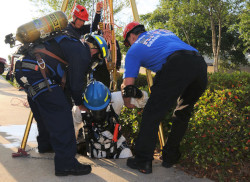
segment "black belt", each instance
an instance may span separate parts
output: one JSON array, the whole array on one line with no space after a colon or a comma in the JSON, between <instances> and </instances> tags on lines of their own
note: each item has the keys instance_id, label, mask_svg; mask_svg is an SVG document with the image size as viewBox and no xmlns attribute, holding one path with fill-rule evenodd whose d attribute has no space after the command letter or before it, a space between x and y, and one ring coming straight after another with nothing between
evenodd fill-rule
<instances>
[{"instance_id":1,"label":"black belt","mask_svg":"<svg viewBox=\"0 0 250 182\"><path fill-rule=\"evenodd\" d=\"M198 56L202 56L199 52L187 50L179 50L177 51L176 51L169 56L168 57L167 59L169 59L174 56L179 55L189 55Z\"/></svg>"}]
</instances>

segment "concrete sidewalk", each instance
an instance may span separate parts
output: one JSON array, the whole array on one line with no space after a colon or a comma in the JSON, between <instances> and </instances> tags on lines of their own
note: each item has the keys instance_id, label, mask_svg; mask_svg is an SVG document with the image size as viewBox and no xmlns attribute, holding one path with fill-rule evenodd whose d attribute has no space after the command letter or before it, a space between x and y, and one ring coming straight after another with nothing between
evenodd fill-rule
<instances>
[{"instance_id":1,"label":"concrete sidewalk","mask_svg":"<svg viewBox=\"0 0 250 182\"><path fill-rule=\"evenodd\" d=\"M156 159L153 163L153 174L143 174L126 166L126 159L115 159L111 160L105 159L91 159L78 155L77 157L80 162L92 165L92 173L84 176L78 176L56 177L54 174L53 154L40 154L35 150L34 150L37 145L35 141L28 140L26 150L33 149L29 152L31 157L25 158L21 157L17 158L12 158L12 153L17 151L18 146L21 144L22 137L18 139L12 136L11 131L2 130L5 128L16 128L16 126L22 126L22 131L12 131L14 134L21 133L21 137L23 135L25 126L29 115L30 109L25 107L26 95L24 91L19 91L13 87L0 75L0 177L1 181L12 182L18 181L19 182L29 182L33 181L40 182L63 182L74 181L105 182L103 181L113 182L134 181L132 182L141 181L145 182L150 181L159 182L163 181L176 182L208 182L212 180L193 177L174 167L167 169L161 166L161 161Z\"/></svg>"}]
</instances>

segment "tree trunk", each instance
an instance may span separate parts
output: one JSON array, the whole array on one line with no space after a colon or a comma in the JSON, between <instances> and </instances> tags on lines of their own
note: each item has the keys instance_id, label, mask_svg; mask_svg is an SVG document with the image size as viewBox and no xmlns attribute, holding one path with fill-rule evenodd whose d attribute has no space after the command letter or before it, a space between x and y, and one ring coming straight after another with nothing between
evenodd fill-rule
<instances>
[{"instance_id":1,"label":"tree trunk","mask_svg":"<svg viewBox=\"0 0 250 182\"><path fill-rule=\"evenodd\" d=\"M214 72L218 72L218 58L217 53L216 36L216 32L214 23L213 14L213 8L211 2L209 6L210 10L210 15L209 13L210 17L211 26L212 38L212 47L214 59Z\"/></svg>"},{"instance_id":2,"label":"tree trunk","mask_svg":"<svg viewBox=\"0 0 250 182\"><path fill-rule=\"evenodd\" d=\"M217 57L217 70L214 71L217 72L219 71L218 67L219 63L219 59L220 55L219 57L221 42L221 18L219 15L218 20L218 26L219 24L218 31L219 31L218 34L218 41L216 53Z\"/></svg>"},{"instance_id":3,"label":"tree trunk","mask_svg":"<svg viewBox=\"0 0 250 182\"><path fill-rule=\"evenodd\" d=\"M187 40L187 42L190 46L190 42L189 37L186 31L183 27L181 27Z\"/></svg>"},{"instance_id":4,"label":"tree trunk","mask_svg":"<svg viewBox=\"0 0 250 182\"><path fill-rule=\"evenodd\" d=\"M210 5L210 19L211 23L212 39L212 46L214 58L214 72L218 72L220 70L218 69L219 63L219 59L221 43L221 36L222 22L222 18L221 14L223 7L223 5L220 5L218 11L217 9L216 17L218 20L218 36L216 36L216 30L215 26L214 17L213 11L215 7L214 8L211 2Z\"/></svg>"}]
</instances>

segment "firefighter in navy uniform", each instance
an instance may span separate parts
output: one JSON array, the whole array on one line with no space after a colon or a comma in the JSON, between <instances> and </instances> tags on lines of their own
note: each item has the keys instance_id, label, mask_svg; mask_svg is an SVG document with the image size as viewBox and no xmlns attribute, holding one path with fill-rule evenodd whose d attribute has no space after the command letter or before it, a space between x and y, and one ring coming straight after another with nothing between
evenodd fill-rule
<instances>
[{"instance_id":1,"label":"firefighter in navy uniform","mask_svg":"<svg viewBox=\"0 0 250 182\"><path fill-rule=\"evenodd\" d=\"M102 82L105 86L110 87L110 74L106 64L105 63L101 65L98 65L93 73L93 77L98 81ZM119 44L117 40L116 41L117 56L116 63L116 70L119 71L121 64L121 58L122 58ZM111 57L110 60L108 61L111 61ZM110 53L109 55L111 55Z\"/></svg>"},{"instance_id":2,"label":"firefighter in navy uniform","mask_svg":"<svg viewBox=\"0 0 250 182\"><path fill-rule=\"evenodd\" d=\"M55 167L55 176L78 175L83 175L91 172L91 166L79 163L75 157L76 153L76 142L73 123L71 108L60 85L64 85L61 81L65 72L65 68L67 68L67 82L66 84L71 91L73 100L80 110L86 111L82 98L83 89L85 75L89 69L92 62L98 62L107 56L107 44L103 38L99 36L90 36L83 43L78 39L65 35L60 35L36 46L30 46L30 48L26 50L24 45L19 50L24 56L21 60L17 61L15 67L15 74L17 82L24 87L28 95L28 99L31 109L38 124L39 135L38 138L38 148L40 153L49 152L52 148L55 153L54 161ZM43 53L40 52L44 49Z\"/></svg>"},{"instance_id":3,"label":"firefighter in navy uniform","mask_svg":"<svg viewBox=\"0 0 250 182\"><path fill-rule=\"evenodd\" d=\"M100 22L101 17L100 13L103 6L103 2L98 2L96 6L96 14L91 28L91 24L85 24L85 21L89 21L89 15L87 10L84 6L80 5L77 5L74 10L73 13L73 21L69 23L67 27L66 26L66 30L77 38L80 39L81 37L82 36L88 33L90 33L96 31L98 27L98 23ZM92 27L92 32L91 30Z\"/></svg>"},{"instance_id":4,"label":"firefighter in navy uniform","mask_svg":"<svg viewBox=\"0 0 250 182\"><path fill-rule=\"evenodd\" d=\"M100 22L101 18L101 11L103 7L103 2L101 1L96 4L96 12L94 20L92 24L85 24L86 21L89 21L89 15L87 10L84 6L80 5L79 4L75 6L75 10L74 8L72 15L73 15L73 21L70 22L65 29L69 34L77 38L78 39L83 38L83 36L89 33L96 31L98 27L98 23ZM68 101L71 105L71 109L72 108L74 104L72 100L72 94L68 88L66 86L64 90ZM85 79L86 81L87 79L87 75ZM86 85L83 86L86 87Z\"/></svg>"}]
</instances>

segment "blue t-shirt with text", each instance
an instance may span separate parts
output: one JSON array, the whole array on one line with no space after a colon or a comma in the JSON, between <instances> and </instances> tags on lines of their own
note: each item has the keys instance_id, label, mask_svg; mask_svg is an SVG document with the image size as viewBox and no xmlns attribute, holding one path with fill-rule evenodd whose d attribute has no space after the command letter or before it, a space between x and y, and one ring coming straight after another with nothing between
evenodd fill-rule
<instances>
[{"instance_id":1,"label":"blue t-shirt with text","mask_svg":"<svg viewBox=\"0 0 250 182\"><path fill-rule=\"evenodd\" d=\"M168 56L174 52L180 50L185 50L198 51L194 48L181 40L175 34L168 30L160 29L150 31L141 33L135 43L131 46L126 55L125 62L125 68L123 78L132 77L136 78L139 73L140 66L144 67L154 72L159 71L162 67L162 66L166 61Z\"/></svg>"}]
</instances>

